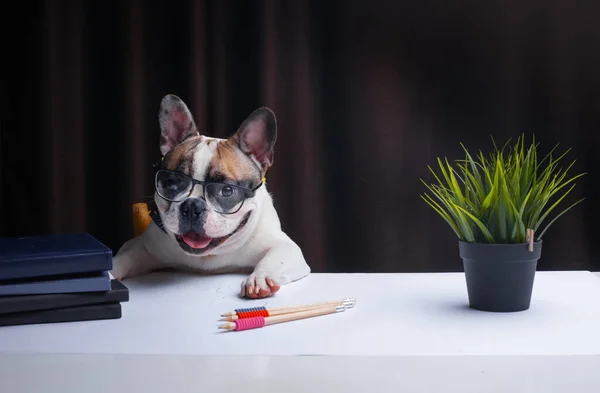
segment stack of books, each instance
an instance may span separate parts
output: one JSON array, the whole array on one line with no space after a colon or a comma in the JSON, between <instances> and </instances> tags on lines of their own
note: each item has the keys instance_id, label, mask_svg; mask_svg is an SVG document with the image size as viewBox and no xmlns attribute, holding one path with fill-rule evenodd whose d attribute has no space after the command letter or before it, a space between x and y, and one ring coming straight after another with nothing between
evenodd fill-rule
<instances>
[{"instance_id":1,"label":"stack of books","mask_svg":"<svg viewBox=\"0 0 600 393\"><path fill-rule=\"evenodd\" d=\"M89 234L85 233L9 238L0 238L0 326L116 319L121 318L121 303L129 300L129 290L120 282L114 279L109 273L112 268L112 250Z\"/></svg>"}]
</instances>

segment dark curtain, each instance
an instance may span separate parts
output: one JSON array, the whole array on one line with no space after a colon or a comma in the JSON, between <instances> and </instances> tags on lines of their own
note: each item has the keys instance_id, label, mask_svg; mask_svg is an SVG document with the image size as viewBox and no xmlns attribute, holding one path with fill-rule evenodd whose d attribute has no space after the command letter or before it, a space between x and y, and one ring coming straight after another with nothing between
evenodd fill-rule
<instances>
[{"instance_id":1,"label":"dark curtain","mask_svg":"<svg viewBox=\"0 0 600 393\"><path fill-rule=\"evenodd\" d=\"M420 177L430 180L426 167L438 157L461 158L461 141L472 149L490 149L490 134L498 141L534 133L544 151L559 142L563 148L573 147L572 157L578 159L574 170L588 172L570 199L586 196L586 201L556 223L546 235L540 269L600 269L600 245L596 223L600 222L600 115L600 2L563 0L479 1L360 1L356 0L268 1L113 1L45 1L13 3L3 15L3 51L0 104L1 236L88 231L115 250L132 235L131 204L150 199L153 193L152 164L159 158L157 110L162 95L174 92L188 103L202 132L225 138L253 109L266 104L278 115L279 132L275 161L267 181L285 230L299 243L314 271L351 272L461 271L456 238L444 222L422 202Z\"/></svg>"}]
</instances>

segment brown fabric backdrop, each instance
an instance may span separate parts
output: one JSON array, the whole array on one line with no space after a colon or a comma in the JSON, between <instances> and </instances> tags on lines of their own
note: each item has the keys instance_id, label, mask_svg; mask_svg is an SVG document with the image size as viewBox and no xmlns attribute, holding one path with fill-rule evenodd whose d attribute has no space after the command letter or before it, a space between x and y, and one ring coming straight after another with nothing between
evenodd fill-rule
<instances>
[{"instance_id":1,"label":"brown fabric backdrop","mask_svg":"<svg viewBox=\"0 0 600 393\"><path fill-rule=\"evenodd\" d=\"M158 158L158 104L165 93L176 93L190 105L199 127L211 136L228 136L254 108L266 104L276 112L280 129L275 164L267 180L286 231L301 245L314 271L461 271L454 234L418 197L423 190L418 177L427 176L426 166L440 156L459 157L461 141L473 149L490 148L489 134L502 141L524 132L536 135L546 150L558 142L572 147L578 170L590 172L571 199L585 194L587 201L561 220L547 233L540 269L600 269L598 235L600 180L599 150L600 44L599 3L567 0L475 1L256 1L107 1L44 1L25 3L3 14L3 53L0 105L1 235L8 236L58 232L88 231L116 250L132 234L131 204L148 199L153 193L151 164Z\"/></svg>"}]
</instances>

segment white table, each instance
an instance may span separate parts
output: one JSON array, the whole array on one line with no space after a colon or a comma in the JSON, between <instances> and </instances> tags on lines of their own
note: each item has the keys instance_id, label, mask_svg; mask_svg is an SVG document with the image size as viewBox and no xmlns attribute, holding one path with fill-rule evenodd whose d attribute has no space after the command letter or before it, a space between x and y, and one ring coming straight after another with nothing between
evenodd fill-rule
<instances>
[{"instance_id":1,"label":"white table","mask_svg":"<svg viewBox=\"0 0 600 393\"><path fill-rule=\"evenodd\" d=\"M415 274L316 274L283 288L277 296L266 300L242 300L236 297L242 276L233 275L209 277L162 273L124 281L130 290L130 301L123 304L123 318L119 320L9 327L0 328L0 392L82 392L89 393L119 390L131 392L230 391L243 388L245 392L359 392L379 391L458 392L600 392L600 278L589 272L537 272L531 309L520 313L496 314L468 309L464 275L459 273ZM277 306L302 304L355 296L356 308L341 313L241 332L221 332L216 329L219 314L236 308L262 305Z\"/></svg>"}]
</instances>

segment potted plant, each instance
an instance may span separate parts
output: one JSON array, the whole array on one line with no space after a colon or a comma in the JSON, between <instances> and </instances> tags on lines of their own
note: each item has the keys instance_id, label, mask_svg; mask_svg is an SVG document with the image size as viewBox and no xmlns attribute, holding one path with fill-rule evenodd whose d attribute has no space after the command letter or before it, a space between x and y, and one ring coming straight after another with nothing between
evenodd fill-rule
<instances>
[{"instance_id":1,"label":"potted plant","mask_svg":"<svg viewBox=\"0 0 600 393\"><path fill-rule=\"evenodd\" d=\"M453 165L447 160L437 159L440 175L428 165L435 181L431 185L421 179L429 191L420 197L451 227L458 237L459 253L463 263L470 307L481 311L502 312L526 311L530 306L535 273L542 249L542 236L557 219L584 199L579 200L559 212L539 231L542 225L575 187L574 181L585 173L569 177L568 173L574 165L574 161L564 169L558 166L570 149L558 156L554 155L557 145L542 159L538 161L538 146L534 139L531 145L525 146L525 139L522 134L511 148L508 143L500 150L494 142L493 152L486 157L481 151L474 157L461 142L467 157L463 160L456 160Z\"/></svg>"}]
</instances>

